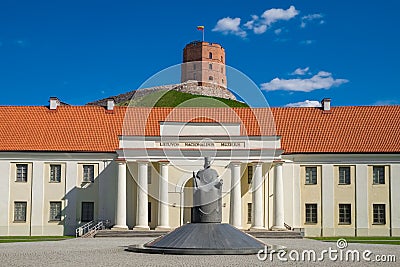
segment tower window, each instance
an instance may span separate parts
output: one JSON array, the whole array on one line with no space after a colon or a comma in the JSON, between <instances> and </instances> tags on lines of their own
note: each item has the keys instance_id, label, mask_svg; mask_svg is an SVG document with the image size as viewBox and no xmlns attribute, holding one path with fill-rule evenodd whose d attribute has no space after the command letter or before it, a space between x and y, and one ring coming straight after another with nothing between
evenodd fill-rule
<instances>
[{"instance_id":1,"label":"tower window","mask_svg":"<svg viewBox=\"0 0 400 267\"><path fill-rule=\"evenodd\" d=\"M221 61L223 64L223 56L221 56Z\"/></svg>"},{"instance_id":2,"label":"tower window","mask_svg":"<svg viewBox=\"0 0 400 267\"><path fill-rule=\"evenodd\" d=\"M196 70L196 64L193 64L193 70Z\"/></svg>"},{"instance_id":3,"label":"tower window","mask_svg":"<svg viewBox=\"0 0 400 267\"><path fill-rule=\"evenodd\" d=\"M193 74L193 79L196 80L196 73Z\"/></svg>"},{"instance_id":4,"label":"tower window","mask_svg":"<svg viewBox=\"0 0 400 267\"><path fill-rule=\"evenodd\" d=\"M209 64L209 69L212 70L212 64Z\"/></svg>"},{"instance_id":5,"label":"tower window","mask_svg":"<svg viewBox=\"0 0 400 267\"><path fill-rule=\"evenodd\" d=\"M211 51L210 53L209 51L209 59L212 59L212 55L213 56Z\"/></svg>"},{"instance_id":6,"label":"tower window","mask_svg":"<svg viewBox=\"0 0 400 267\"><path fill-rule=\"evenodd\" d=\"M212 81L213 81L213 77L211 76L209 76L209 80Z\"/></svg>"},{"instance_id":7,"label":"tower window","mask_svg":"<svg viewBox=\"0 0 400 267\"><path fill-rule=\"evenodd\" d=\"M221 73L225 72L223 71L223 67L221 65Z\"/></svg>"}]
</instances>

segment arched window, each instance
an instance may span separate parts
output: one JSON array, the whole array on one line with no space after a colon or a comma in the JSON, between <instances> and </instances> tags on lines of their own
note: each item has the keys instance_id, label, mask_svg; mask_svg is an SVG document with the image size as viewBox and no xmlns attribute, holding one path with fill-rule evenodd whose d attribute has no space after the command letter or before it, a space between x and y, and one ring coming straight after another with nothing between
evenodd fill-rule
<instances>
[{"instance_id":1,"label":"arched window","mask_svg":"<svg viewBox=\"0 0 400 267\"><path fill-rule=\"evenodd\" d=\"M221 65L221 73L223 73L223 67Z\"/></svg>"},{"instance_id":2,"label":"arched window","mask_svg":"<svg viewBox=\"0 0 400 267\"><path fill-rule=\"evenodd\" d=\"M212 59L212 52L209 52L209 59Z\"/></svg>"},{"instance_id":3,"label":"arched window","mask_svg":"<svg viewBox=\"0 0 400 267\"><path fill-rule=\"evenodd\" d=\"M224 84L224 79L222 79L222 83Z\"/></svg>"},{"instance_id":4,"label":"arched window","mask_svg":"<svg viewBox=\"0 0 400 267\"><path fill-rule=\"evenodd\" d=\"M221 61L223 64L223 56L221 56Z\"/></svg>"},{"instance_id":5,"label":"arched window","mask_svg":"<svg viewBox=\"0 0 400 267\"><path fill-rule=\"evenodd\" d=\"M212 70L212 64L209 64L209 69Z\"/></svg>"},{"instance_id":6,"label":"arched window","mask_svg":"<svg viewBox=\"0 0 400 267\"><path fill-rule=\"evenodd\" d=\"M209 76L209 80L212 81L213 81L213 77L211 76Z\"/></svg>"}]
</instances>

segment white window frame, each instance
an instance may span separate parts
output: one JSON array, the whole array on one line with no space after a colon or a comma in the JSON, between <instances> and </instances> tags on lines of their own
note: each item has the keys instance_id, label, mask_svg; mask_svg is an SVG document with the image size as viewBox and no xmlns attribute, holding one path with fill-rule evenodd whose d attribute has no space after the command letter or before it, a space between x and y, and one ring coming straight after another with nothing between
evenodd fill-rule
<instances>
[{"instance_id":1,"label":"white window frame","mask_svg":"<svg viewBox=\"0 0 400 267\"><path fill-rule=\"evenodd\" d=\"M61 221L62 211L62 202L60 201L51 201L49 207L49 221L54 222ZM55 208L56 210L54 211L53 209Z\"/></svg>"},{"instance_id":2,"label":"white window frame","mask_svg":"<svg viewBox=\"0 0 400 267\"><path fill-rule=\"evenodd\" d=\"M49 169L49 181L52 183L60 183L62 178L62 165L60 164L50 164ZM53 167L59 167L59 171L55 172L53 171ZM57 180L57 176L59 176L58 178ZM53 173L53 178L52 176Z\"/></svg>"}]
</instances>

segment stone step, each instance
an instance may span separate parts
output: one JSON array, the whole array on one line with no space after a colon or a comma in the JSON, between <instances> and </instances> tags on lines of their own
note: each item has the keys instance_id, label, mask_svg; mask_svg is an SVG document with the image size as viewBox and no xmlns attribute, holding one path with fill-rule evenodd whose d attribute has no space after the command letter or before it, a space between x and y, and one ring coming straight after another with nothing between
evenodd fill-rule
<instances>
[{"instance_id":1,"label":"stone step","mask_svg":"<svg viewBox=\"0 0 400 267\"><path fill-rule=\"evenodd\" d=\"M138 231L132 230L100 230L96 233L95 238L102 237L157 237L168 233L170 231L166 231L146 230L142 230Z\"/></svg>"},{"instance_id":2,"label":"stone step","mask_svg":"<svg viewBox=\"0 0 400 267\"><path fill-rule=\"evenodd\" d=\"M127 230L99 230L95 235L96 238L103 237L156 237L164 235L170 231L143 230L145 231ZM251 235L257 238L290 238L299 239L303 238L303 233L296 231L267 231L269 230L263 231L258 230L256 231L245 231L246 233Z\"/></svg>"},{"instance_id":3,"label":"stone step","mask_svg":"<svg viewBox=\"0 0 400 267\"><path fill-rule=\"evenodd\" d=\"M303 238L303 234L302 232L294 231L244 231L247 233L257 238L274 238L278 239L282 238L293 239L301 239Z\"/></svg>"}]
</instances>

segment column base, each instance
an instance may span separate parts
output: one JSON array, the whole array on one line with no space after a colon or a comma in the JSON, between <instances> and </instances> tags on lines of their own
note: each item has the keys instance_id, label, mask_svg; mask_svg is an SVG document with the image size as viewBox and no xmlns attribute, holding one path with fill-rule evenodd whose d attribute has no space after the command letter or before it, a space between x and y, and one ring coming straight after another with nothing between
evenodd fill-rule
<instances>
[{"instance_id":1,"label":"column base","mask_svg":"<svg viewBox=\"0 0 400 267\"><path fill-rule=\"evenodd\" d=\"M272 226L270 229L270 230L275 231L287 231L287 229L283 226Z\"/></svg>"},{"instance_id":2,"label":"column base","mask_svg":"<svg viewBox=\"0 0 400 267\"><path fill-rule=\"evenodd\" d=\"M158 226L154 229L157 231L170 231L173 229L171 227L167 226Z\"/></svg>"},{"instance_id":3,"label":"column base","mask_svg":"<svg viewBox=\"0 0 400 267\"><path fill-rule=\"evenodd\" d=\"M267 229L265 227L261 226L253 226L248 230L253 231L264 231Z\"/></svg>"},{"instance_id":4,"label":"column base","mask_svg":"<svg viewBox=\"0 0 400 267\"><path fill-rule=\"evenodd\" d=\"M146 231L150 230L150 227L148 226L144 226L146 225L142 226L138 225L136 226L131 230L138 231Z\"/></svg>"},{"instance_id":5,"label":"column base","mask_svg":"<svg viewBox=\"0 0 400 267\"><path fill-rule=\"evenodd\" d=\"M110 229L113 230L128 230L128 226L124 225L115 225Z\"/></svg>"},{"instance_id":6,"label":"column base","mask_svg":"<svg viewBox=\"0 0 400 267\"><path fill-rule=\"evenodd\" d=\"M242 226L238 226L232 225L234 227L238 229L239 230L243 230L243 227Z\"/></svg>"}]
</instances>

